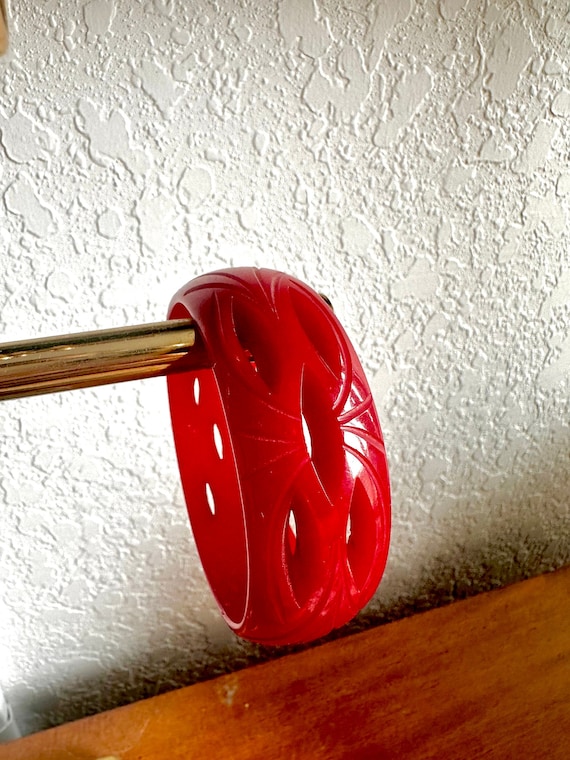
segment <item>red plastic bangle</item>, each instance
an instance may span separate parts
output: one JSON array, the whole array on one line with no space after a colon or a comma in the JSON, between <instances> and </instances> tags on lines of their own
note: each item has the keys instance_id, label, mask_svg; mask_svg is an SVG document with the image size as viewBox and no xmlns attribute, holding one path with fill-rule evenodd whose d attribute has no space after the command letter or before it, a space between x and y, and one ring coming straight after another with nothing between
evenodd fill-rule
<instances>
[{"instance_id":1,"label":"red plastic bangle","mask_svg":"<svg viewBox=\"0 0 570 760\"><path fill-rule=\"evenodd\" d=\"M348 622L371 598L382 576L388 552L390 525L390 491L384 443L371 392L355 352L333 311L317 293L287 274L261 269L243 268L218 271L191 281L174 296L169 309L169 319L193 318L213 367L168 376L168 384L174 437L185 498L203 568L227 623L240 637L266 644L279 645L313 640Z\"/></svg>"}]
</instances>

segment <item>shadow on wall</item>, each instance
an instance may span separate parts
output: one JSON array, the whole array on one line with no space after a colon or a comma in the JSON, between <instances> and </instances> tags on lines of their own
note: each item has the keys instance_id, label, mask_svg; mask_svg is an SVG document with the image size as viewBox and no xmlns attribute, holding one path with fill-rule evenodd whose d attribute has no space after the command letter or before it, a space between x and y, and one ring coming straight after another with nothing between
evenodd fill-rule
<instances>
[{"instance_id":1,"label":"shadow on wall","mask_svg":"<svg viewBox=\"0 0 570 760\"><path fill-rule=\"evenodd\" d=\"M506 469L481 473L461 479L461 473L446 487L447 493L458 494L449 509L440 516L426 519L426 539L422 539L421 527L415 526L417 540L413 550L413 566L405 563L406 542L409 538L404 527L395 521L392 549L399 555L398 569L392 574L389 567L380 593L356 623L362 627L395 619L498 588L562 567L570 562L570 432L561 426L557 430L549 429L547 441L530 441L527 447L511 454L511 469L517 473L516 478ZM397 503L394 509L397 518Z\"/></svg>"},{"instance_id":2,"label":"shadow on wall","mask_svg":"<svg viewBox=\"0 0 570 760\"><path fill-rule=\"evenodd\" d=\"M468 535L464 534L465 524L442 526L438 532L439 548L431 544L424 549L425 563L413 577L394 579L388 570L381 594L350 624L309 645L278 648L267 648L239 640L228 633L220 616L218 636L210 637L207 650L192 650L192 629L187 631L187 647L182 635L178 651L146 651L116 667L85 677L76 676L50 688L36 690L30 709L30 721L45 728L81 718L137 700L150 697L292 653L525 579L556 568L570 562L570 521L566 522L567 529L553 540L552 522L561 523L561 511L568 515L569 472L570 445L556 452L553 447L544 447L542 460L530 470L527 478L489 496L487 521L470 526ZM460 514L468 513L467 505L460 504ZM543 490L536 489L541 482Z\"/></svg>"}]
</instances>

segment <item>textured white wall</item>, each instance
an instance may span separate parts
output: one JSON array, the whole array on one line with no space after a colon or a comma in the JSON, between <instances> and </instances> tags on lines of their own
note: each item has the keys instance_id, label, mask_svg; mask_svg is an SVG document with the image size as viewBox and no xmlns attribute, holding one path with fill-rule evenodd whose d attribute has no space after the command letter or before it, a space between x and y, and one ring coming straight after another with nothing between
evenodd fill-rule
<instances>
[{"instance_id":1,"label":"textured white wall","mask_svg":"<svg viewBox=\"0 0 570 760\"><path fill-rule=\"evenodd\" d=\"M570 560L569 482L570 242L570 19L567 0L383 0L378 3L295 0L272 3L217 1L11 0L11 53L0 61L0 339L7 340L162 319L173 291L198 273L228 265L257 264L286 270L330 294L370 373L387 440L394 492L394 535L387 576L361 625L503 584ZM253 661L267 653L236 641L221 622L199 567L179 488L163 380L2 403L0 410L0 679L25 729L37 729Z\"/></svg>"}]
</instances>

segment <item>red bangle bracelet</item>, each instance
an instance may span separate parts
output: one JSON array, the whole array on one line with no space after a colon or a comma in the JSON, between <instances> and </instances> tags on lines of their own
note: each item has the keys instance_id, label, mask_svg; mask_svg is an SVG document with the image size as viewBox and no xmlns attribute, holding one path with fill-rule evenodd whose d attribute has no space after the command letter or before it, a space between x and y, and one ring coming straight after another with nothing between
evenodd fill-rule
<instances>
[{"instance_id":1,"label":"red bangle bracelet","mask_svg":"<svg viewBox=\"0 0 570 760\"><path fill-rule=\"evenodd\" d=\"M173 429L184 494L199 554L209 582L226 621L239 636L265 644L288 644L315 639L348 622L371 598L382 576L387 557L390 531L390 491L384 443L371 392L356 353L330 306L313 290L285 273L241 267L198 277L178 291L170 305L168 319L192 318L212 367L167 376Z\"/></svg>"}]
</instances>

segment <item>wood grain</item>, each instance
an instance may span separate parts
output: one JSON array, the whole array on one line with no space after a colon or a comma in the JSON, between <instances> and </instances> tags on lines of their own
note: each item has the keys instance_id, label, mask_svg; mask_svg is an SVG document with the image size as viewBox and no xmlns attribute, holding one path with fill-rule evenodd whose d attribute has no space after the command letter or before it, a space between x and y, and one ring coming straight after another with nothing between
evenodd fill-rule
<instances>
[{"instance_id":1,"label":"wood grain","mask_svg":"<svg viewBox=\"0 0 570 760\"><path fill-rule=\"evenodd\" d=\"M365 760L437 758L443 760L482 758L567 760L570 756L570 569L566 569L294 655L28 737L0 748L0 760L90 760L111 755L123 760L191 760L195 757L272 760L358 758Z\"/></svg>"}]
</instances>

